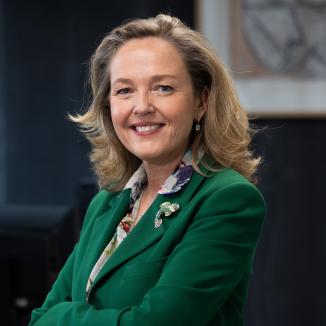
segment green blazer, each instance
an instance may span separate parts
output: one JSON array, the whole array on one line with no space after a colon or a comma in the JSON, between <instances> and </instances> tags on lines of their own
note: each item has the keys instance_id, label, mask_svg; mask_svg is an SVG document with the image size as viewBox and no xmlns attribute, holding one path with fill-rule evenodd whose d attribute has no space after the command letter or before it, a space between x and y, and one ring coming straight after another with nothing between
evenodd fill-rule
<instances>
[{"instance_id":1,"label":"green blazer","mask_svg":"<svg viewBox=\"0 0 326 326\"><path fill-rule=\"evenodd\" d=\"M88 209L79 240L48 295L42 307L34 310L29 325L79 325L113 326L182 325L191 326L212 325L243 326L242 316L256 243L261 229L265 208L264 201L258 190L243 177L233 170L225 169L207 178L196 172L183 190L172 195L158 195L152 204L132 231L116 250L99 273L93 285L87 303L85 292L87 280L94 265L105 247L112 237L118 224L125 214L129 204L130 189L117 193L112 193L102 190L93 199ZM180 204L180 209L171 216L164 218L161 226L155 229L154 220L161 203L167 201Z\"/></svg>"}]
</instances>

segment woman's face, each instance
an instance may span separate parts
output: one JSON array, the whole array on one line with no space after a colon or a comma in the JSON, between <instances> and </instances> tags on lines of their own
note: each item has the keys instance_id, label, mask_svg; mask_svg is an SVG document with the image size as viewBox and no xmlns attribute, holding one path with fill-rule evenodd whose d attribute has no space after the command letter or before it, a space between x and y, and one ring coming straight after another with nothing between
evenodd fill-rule
<instances>
[{"instance_id":1,"label":"woman's face","mask_svg":"<svg viewBox=\"0 0 326 326\"><path fill-rule=\"evenodd\" d=\"M167 41L156 37L146 37L148 38L130 40L118 50L113 58L110 66L111 80L111 90L110 95L111 117L116 134L124 146L133 154L145 162L156 164L162 164L171 163L180 159L187 148L190 134L194 120L198 120L204 113L204 109L199 99L195 96L192 85L191 78L177 49Z\"/></svg>"}]
</instances>

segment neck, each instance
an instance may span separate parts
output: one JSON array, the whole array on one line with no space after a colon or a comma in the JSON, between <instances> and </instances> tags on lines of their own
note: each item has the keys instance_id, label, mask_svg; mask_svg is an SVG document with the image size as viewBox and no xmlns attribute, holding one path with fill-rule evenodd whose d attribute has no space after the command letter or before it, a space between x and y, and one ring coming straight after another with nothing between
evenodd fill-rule
<instances>
[{"instance_id":1,"label":"neck","mask_svg":"<svg viewBox=\"0 0 326 326\"><path fill-rule=\"evenodd\" d=\"M168 177L175 169L179 162L179 160L178 160L173 161L173 162L162 165L150 164L152 163L147 162L143 162L147 177L147 182L146 192L149 194L156 195L160 188Z\"/></svg>"}]
</instances>

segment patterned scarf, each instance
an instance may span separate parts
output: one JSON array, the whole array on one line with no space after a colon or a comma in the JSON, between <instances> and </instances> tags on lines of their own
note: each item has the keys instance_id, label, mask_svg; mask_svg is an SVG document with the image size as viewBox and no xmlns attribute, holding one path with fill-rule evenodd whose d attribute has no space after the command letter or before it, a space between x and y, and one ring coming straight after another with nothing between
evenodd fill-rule
<instances>
[{"instance_id":1,"label":"patterned scarf","mask_svg":"<svg viewBox=\"0 0 326 326\"><path fill-rule=\"evenodd\" d=\"M146 173L143 164L139 167L128 181L124 189L131 189L130 202L127 214L120 222L113 237L106 247L98 260L94 266L87 283L86 290L86 298L88 299L89 292L96 277L102 268L119 245L128 235L132 231L140 202L141 195L147 183ZM188 150L175 170L166 180L157 193L166 195L173 194L181 190L190 180L194 172L191 162L191 151Z\"/></svg>"}]
</instances>

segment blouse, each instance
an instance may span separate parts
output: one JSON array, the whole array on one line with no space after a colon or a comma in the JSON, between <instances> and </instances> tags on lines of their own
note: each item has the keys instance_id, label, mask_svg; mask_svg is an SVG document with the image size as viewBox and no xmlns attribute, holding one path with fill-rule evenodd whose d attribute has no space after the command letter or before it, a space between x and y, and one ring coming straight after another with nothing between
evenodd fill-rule
<instances>
[{"instance_id":1,"label":"blouse","mask_svg":"<svg viewBox=\"0 0 326 326\"><path fill-rule=\"evenodd\" d=\"M143 164L138 168L134 173L127 183L124 189L131 189L129 209L125 217L120 222L117 227L116 232L103 251L93 268L88 279L86 289L86 298L88 301L88 296L95 279L105 264L116 249L132 230L140 203L141 195L147 183L147 176ZM174 171L166 180L158 192L160 194L164 194L166 195L173 194L179 191L189 182L194 171L191 161L191 152L189 149L183 157L181 161Z\"/></svg>"}]
</instances>

